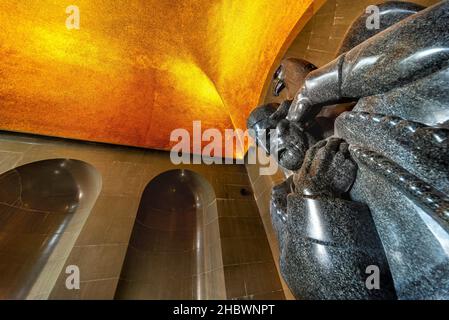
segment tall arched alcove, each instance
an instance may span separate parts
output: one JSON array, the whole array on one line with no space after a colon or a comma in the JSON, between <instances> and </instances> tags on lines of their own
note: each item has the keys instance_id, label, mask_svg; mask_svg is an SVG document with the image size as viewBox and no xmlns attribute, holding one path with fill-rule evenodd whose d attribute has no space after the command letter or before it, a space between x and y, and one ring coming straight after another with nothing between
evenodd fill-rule
<instances>
[{"instance_id":1,"label":"tall arched alcove","mask_svg":"<svg viewBox=\"0 0 449 320\"><path fill-rule=\"evenodd\" d=\"M74 233L81 228L83 222L92 208L100 192L102 183L101 176L94 167L82 161L66 159L52 159L35 162L18 167L0 175L0 299L21 299L43 297L49 293L59 273L58 268L61 268L75 240Z\"/></svg>"},{"instance_id":2,"label":"tall arched alcove","mask_svg":"<svg viewBox=\"0 0 449 320\"><path fill-rule=\"evenodd\" d=\"M225 297L224 286L224 273L213 269L212 259L221 259L221 252L213 252L209 250L210 244L220 240L218 229L209 228L207 223L218 216L214 190L207 180L195 172L187 170L171 170L159 175L148 184L143 193L125 259L115 297L117 299L216 299Z\"/></svg>"}]
</instances>

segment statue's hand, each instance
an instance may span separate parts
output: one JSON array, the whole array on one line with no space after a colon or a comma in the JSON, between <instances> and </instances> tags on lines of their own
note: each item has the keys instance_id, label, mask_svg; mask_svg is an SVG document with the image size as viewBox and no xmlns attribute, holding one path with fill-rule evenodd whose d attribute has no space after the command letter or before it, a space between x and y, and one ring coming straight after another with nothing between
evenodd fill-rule
<instances>
[{"instance_id":1,"label":"statue's hand","mask_svg":"<svg viewBox=\"0 0 449 320\"><path fill-rule=\"evenodd\" d=\"M304 85L298 92L293 100L289 109L288 114L286 118L290 121L299 123L302 127L306 128L314 121L316 116L320 113L324 106L332 104L330 103L314 103L311 99L307 88ZM309 81L309 83L313 83L313 81Z\"/></svg>"},{"instance_id":2,"label":"statue's hand","mask_svg":"<svg viewBox=\"0 0 449 320\"><path fill-rule=\"evenodd\" d=\"M280 121L286 118L288 114L289 110L291 106L292 101L290 100L286 100L282 102L277 109L270 117L270 121L271 121L276 124L274 127L276 127L277 124Z\"/></svg>"},{"instance_id":3,"label":"statue's hand","mask_svg":"<svg viewBox=\"0 0 449 320\"><path fill-rule=\"evenodd\" d=\"M357 167L354 161L350 157L348 149L348 144L342 140L337 138L332 138L320 141L307 151L304 162L299 172L295 174L294 178L295 192L305 195L314 196L340 197L344 193L348 192L355 179L357 171Z\"/></svg>"},{"instance_id":4,"label":"statue's hand","mask_svg":"<svg viewBox=\"0 0 449 320\"><path fill-rule=\"evenodd\" d=\"M292 102L287 115L287 120L304 124L314 118L316 114L312 112L313 109L311 101L307 97L304 86L298 93L295 98Z\"/></svg>"},{"instance_id":5,"label":"statue's hand","mask_svg":"<svg viewBox=\"0 0 449 320\"><path fill-rule=\"evenodd\" d=\"M316 140L311 135L306 132L297 124L284 119L277 124L275 141L272 145L272 154L277 158L279 165L289 170L298 170L302 165L306 152L309 148Z\"/></svg>"}]
</instances>

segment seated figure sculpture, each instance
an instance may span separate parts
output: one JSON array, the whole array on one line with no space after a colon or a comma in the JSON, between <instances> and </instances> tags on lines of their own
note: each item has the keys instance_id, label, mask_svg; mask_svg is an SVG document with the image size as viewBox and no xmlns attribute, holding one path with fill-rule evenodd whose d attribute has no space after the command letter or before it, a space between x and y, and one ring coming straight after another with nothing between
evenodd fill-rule
<instances>
[{"instance_id":1,"label":"seated figure sculpture","mask_svg":"<svg viewBox=\"0 0 449 320\"><path fill-rule=\"evenodd\" d=\"M449 19L449 1L444 1L424 10L413 4L390 2L383 6L389 10L408 5L411 9L404 17L404 10L398 10L399 14L387 20L384 32L372 34L360 27L363 16L357 20L348 34L336 59L325 66L307 74L293 101L286 101L277 108L272 104L256 108L248 120L248 127L255 129L277 129L277 138L262 146L269 152L276 154L279 165L296 173L272 190L272 220L279 239L281 272L295 296L302 299L384 299L449 298L449 200L447 195L449 191L449 31L446 26ZM334 136L325 140L326 134L315 119L326 106L349 101L357 102L353 110L344 112L336 118ZM367 287L365 280L369 266L376 266L380 272L380 287L375 289Z\"/></svg>"}]
</instances>

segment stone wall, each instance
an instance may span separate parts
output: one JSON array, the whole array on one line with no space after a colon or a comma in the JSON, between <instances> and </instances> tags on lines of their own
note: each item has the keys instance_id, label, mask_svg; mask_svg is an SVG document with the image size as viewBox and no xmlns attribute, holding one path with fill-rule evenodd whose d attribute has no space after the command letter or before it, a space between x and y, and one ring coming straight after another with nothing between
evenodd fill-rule
<instances>
[{"instance_id":1,"label":"stone wall","mask_svg":"<svg viewBox=\"0 0 449 320\"><path fill-rule=\"evenodd\" d=\"M220 242L215 246L211 245L209 250L222 250L222 261L213 261L217 268L222 268L225 279L226 298L264 299L262 298L284 299L284 295L259 214L253 196L250 182L244 165L173 165L167 152L89 143L16 134L2 132L0 136L0 174L21 165L41 160L63 158L77 159L89 163L99 171L102 177L102 189L95 204L82 229L73 234L73 242L66 247L65 263L60 265L53 272L60 275L54 286L50 284L39 292L34 292L30 299L110 299L114 297L142 193L145 187L153 178L166 171L176 169L188 169L201 175L213 186L216 196L216 205L218 209L218 217L213 218L206 224L209 232L219 236ZM65 286L66 275L64 271L67 265L76 265L80 268L81 278L81 290L68 291Z\"/></svg>"}]
</instances>

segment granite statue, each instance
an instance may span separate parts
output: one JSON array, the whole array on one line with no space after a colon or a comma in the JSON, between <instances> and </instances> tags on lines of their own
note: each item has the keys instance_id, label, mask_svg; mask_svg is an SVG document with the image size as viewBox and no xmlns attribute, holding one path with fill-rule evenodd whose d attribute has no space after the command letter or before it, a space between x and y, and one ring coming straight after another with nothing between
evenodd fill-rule
<instances>
[{"instance_id":1,"label":"granite statue","mask_svg":"<svg viewBox=\"0 0 449 320\"><path fill-rule=\"evenodd\" d=\"M294 172L285 182L273 188L271 207L272 222L279 239L281 273L295 296L301 299L449 299L449 43L449 1L443 1L426 9L412 3L392 1L378 6L382 15L381 30L367 30L363 22L367 14L361 15L350 28L340 48L338 57L325 66L305 72L299 81L287 76L289 64L283 64L276 73L275 93L293 88L299 88L294 96L280 105L270 104L257 107L248 118L248 127L257 130L256 139L267 152L276 156L280 166ZM366 269L375 265L380 273L380 286L376 289L368 288ZM276 129L276 136L260 140L263 129ZM327 113L328 127L319 121L327 107L338 111ZM337 109L341 103L353 103L348 107ZM296 64L308 65L306 61L296 60ZM291 80L301 85L288 85Z\"/></svg>"},{"instance_id":2,"label":"granite statue","mask_svg":"<svg viewBox=\"0 0 449 320\"><path fill-rule=\"evenodd\" d=\"M291 58L286 58L281 61L280 65L275 72L273 78L274 82L273 89L273 95L278 97L282 90L286 90L288 100L292 100L304 83L305 77L312 71L318 69L315 65L303 59Z\"/></svg>"},{"instance_id":3,"label":"granite statue","mask_svg":"<svg viewBox=\"0 0 449 320\"><path fill-rule=\"evenodd\" d=\"M273 192L272 215L274 224L282 248L281 253L280 264L283 276L296 296L303 299L395 299L396 297L392 279L386 258L368 207L362 203L349 200L344 196L353 184L357 171L357 166L350 156L347 142L337 138L331 138L319 142L307 151L301 170L292 176L294 191L287 196L277 186ZM371 266L375 266L379 272L379 290L372 290L366 285L367 277L366 270ZM288 183L280 186L285 189Z\"/></svg>"}]
</instances>

